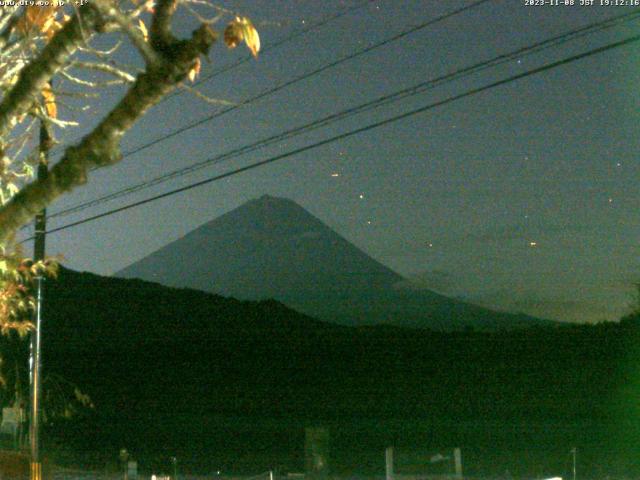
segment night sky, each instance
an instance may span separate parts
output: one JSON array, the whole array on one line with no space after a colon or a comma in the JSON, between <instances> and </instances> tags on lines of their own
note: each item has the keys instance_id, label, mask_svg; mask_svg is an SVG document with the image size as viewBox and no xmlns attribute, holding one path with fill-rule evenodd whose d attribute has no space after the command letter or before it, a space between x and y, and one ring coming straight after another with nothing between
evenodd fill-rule
<instances>
[{"instance_id":1,"label":"night sky","mask_svg":"<svg viewBox=\"0 0 640 480\"><path fill-rule=\"evenodd\" d=\"M555 68L242 174L48 236L48 253L64 255L67 267L104 274L113 273L227 211L264 194L291 198L376 259L432 290L488 306L562 320L588 322L615 320L628 311L634 283L640 281L639 138L640 41ZM628 7L604 6L526 6L524 0L494 0L413 33L126 158L120 165L92 173L88 185L50 207L50 213L81 203L413 85L604 19L632 11ZM261 92L472 2L448 0L380 0L373 2L322 0L248 0L217 3L254 20L265 48L314 23L361 4L367 4L198 85L205 95L236 104ZM321 140L420 107L515 74L640 33L640 21L631 21L487 70L277 144L72 215L51 219L50 229ZM157 105L126 137L124 152L227 107L207 103L186 92ZM229 51L221 43L213 49L210 64L204 63L201 77L250 55L244 47ZM119 91L113 91L84 119L83 130L93 125ZM183 14L176 19L180 29L193 28L194 20ZM135 52L125 49L119 54L124 61L138 61ZM78 138L83 129L58 134L64 139Z\"/></svg>"}]
</instances>

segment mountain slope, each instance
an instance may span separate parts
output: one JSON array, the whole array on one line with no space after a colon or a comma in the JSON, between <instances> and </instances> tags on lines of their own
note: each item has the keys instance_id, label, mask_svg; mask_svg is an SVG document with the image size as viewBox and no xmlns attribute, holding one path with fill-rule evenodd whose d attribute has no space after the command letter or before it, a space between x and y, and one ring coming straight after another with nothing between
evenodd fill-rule
<instances>
[{"instance_id":1,"label":"mountain slope","mask_svg":"<svg viewBox=\"0 0 640 480\"><path fill-rule=\"evenodd\" d=\"M186 287L244 299L276 299L304 313L326 320L347 325L386 324L441 329L457 329L469 326L482 329L513 328L531 325L542 321L526 316L497 312L448 298L428 290L411 290L399 286L407 284L400 275L370 257L294 202L287 199L264 196L251 201L204 225L117 273L118 277L142 279L176 287Z\"/></svg>"}]
</instances>

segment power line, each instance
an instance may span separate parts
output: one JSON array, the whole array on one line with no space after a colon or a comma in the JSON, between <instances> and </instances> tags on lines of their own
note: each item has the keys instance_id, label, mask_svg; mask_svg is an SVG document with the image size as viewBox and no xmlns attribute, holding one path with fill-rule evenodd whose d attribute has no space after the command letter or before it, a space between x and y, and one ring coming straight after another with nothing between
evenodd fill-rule
<instances>
[{"instance_id":1,"label":"power line","mask_svg":"<svg viewBox=\"0 0 640 480\"><path fill-rule=\"evenodd\" d=\"M305 34L321 27L331 22L356 11L376 1L377 0L366 0L361 3L341 11L295 32L284 38L271 44L260 51L262 55ZM251 55L247 55L242 58L225 66L223 66L204 76L194 83L195 87L221 74L231 70L254 59ZM183 91L177 91L164 97L157 103L161 103L168 99L183 93Z\"/></svg>"},{"instance_id":2,"label":"power line","mask_svg":"<svg viewBox=\"0 0 640 480\"><path fill-rule=\"evenodd\" d=\"M322 27L338 19L354 12L378 0L364 0L364 1L349 8L340 11L316 22L310 24L304 28L297 30L284 38L270 44L266 47L260 50L262 55L312 31ZM216 69L208 74L203 76L193 84L194 87L202 84L220 75L236 68L254 59L251 55L247 55L234 62ZM177 90L159 100L156 106L171 98L183 94L185 90ZM54 153L60 150L57 148L51 152Z\"/></svg>"},{"instance_id":3,"label":"power line","mask_svg":"<svg viewBox=\"0 0 640 480\"><path fill-rule=\"evenodd\" d=\"M363 133L436 108L489 90L533 75L537 74L595 55L639 41L640 35L637 35L554 62L467 91L447 98L359 128L280 154L261 161L250 164L216 176L139 201L117 208L74 222L46 231L50 234L74 227L161 199L204 185L273 163L280 160L356 135ZM20 243L33 239L28 238Z\"/></svg>"},{"instance_id":4,"label":"power line","mask_svg":"<svg viewBox=\"0 0 640 480\"><path fill-rule=\"evenodd\" d=\"M518 49L439 77L422 82L410 87L378 98L360 105L332 114L295 128L266 138L248 145L234 149L206 160L173 171L98 198L72 206L52 214L50 218L69 215L168 181L196 171L209 165L242 155L281 141L316 129L345 118L412 96L422 93L427 90L505 63L517 57L525 57L582 37L640 17L640 8L632 12L620 15L567 32L529 46ZM180 129L181 133L204 122L200 121ZM168 137L154 141L154 144L175 134L171 133ZM206 121L224 113L224 111L205 120Z\"/></svg>"},{"instance_id":5,"label":"power line","mask_svg":"<svg viewBox=\"0 0 640 480\"><path fill-rule=\"evenodd\" d=\"M124 153L123 158L130 156L164 141L211 121L237 109L250 104L260 99L273 94L294 84L317 75L327 70L389 44L399 40L411 34L479 6L493 0L477 0L477 1L417 25L385 39L315 69L246 99L239 103L196 121L146 143ZM86 208L86 203L68 208L63 211L52 214L50 217L60 216ZM121 195L114 197L109 196L109 199L116 198ZM97 200L102 201L104 197ZM131 187L137 190L136 186Z\"/></svg>"},{"instance_id":6,"label":"power line","mask_svg":"<svg viewBox=\"0 0 640 480\"><path fill-rule=\"evenodd\" d=\"M340 58L334 61L285 82L242 101L236 105L231 106L219 112L213 114L195 122L187 126L184 126L168 134L151 141L124 153L123 157L130 156L159 143L212 120L241 107L245 106L294 84L317 75L327 70L377 49L399 40L411 34L486 3L493 0L478 0L473 3L437 17L410 28L388 38Z\"/></svg>"}]
</instances>

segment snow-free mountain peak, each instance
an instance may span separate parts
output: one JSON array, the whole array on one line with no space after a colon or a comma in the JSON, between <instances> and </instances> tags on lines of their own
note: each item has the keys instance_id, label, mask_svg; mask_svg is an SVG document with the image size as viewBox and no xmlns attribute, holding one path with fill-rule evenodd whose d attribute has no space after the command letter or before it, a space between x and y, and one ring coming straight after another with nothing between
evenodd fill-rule
<instances>
[{"instance_id":1,"label":"snow-free mountain peak","mask_svg":"<svg viewBox=\"0 0 640 480\"><path fill-rule=\"evenodd\" d=\"M405 282L403 277L368 255L292 200L265 195L248 202L194 230L119 272L115 276L153 281L169 286L186 287L251 300L274 298L306 314L330 321L353 325L381 323L443 329L473 326L478 328L513 327L531 323L531 317L495 312L445 297L431 291L399 288Z\"/></svg>"}]
</instances>

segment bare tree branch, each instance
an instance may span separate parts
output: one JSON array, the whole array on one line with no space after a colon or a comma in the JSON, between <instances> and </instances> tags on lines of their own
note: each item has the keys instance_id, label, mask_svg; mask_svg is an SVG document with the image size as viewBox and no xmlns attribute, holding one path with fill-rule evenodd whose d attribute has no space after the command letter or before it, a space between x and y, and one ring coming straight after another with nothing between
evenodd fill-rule
<instances>
[{"instance_id":1,"label":"bare tree branch","mask_svg":"<svg viewBox=\"0 0 640 480\"><path fill-rule=\"evenodd\" d=\"M62 194L86 182L88 170L93 167L100 167L116 163L122 158L119 149L120 139L146 111L179 84L187 75L200 55L206 54L217 37L208 26L203 26L194 32L191 40L174 43L171 48L163 50L162 61L155 65L149 65L146 71L138 75L134 84L119 103L92 132L85 136L78 145L67 148L63 157L52 169L46 180L36 181L26 186L18 193L0 210L0 245L4 242L20 227L28 222L41 210Z\"/></svg>"},{"instance_id":2,"label":"bare tree branch","mask_svg":"<svg viewBox=\"0 0 640 480\"><path fill-rule=\"evenodd\" d=\"M18 20L19 16L14 12L18 11L18 7L14 6L4 6L0 23L0 28L3 30L0 34L0 50L3 50L8 42L9 38L14 27Z\"/></svg>"},{"instance_id":3,"label":"bare tree branch","mask_svg":"<svg viewBox=\"0 0 640 480\"><path fill-rule=\"evenodd\" d=\"M154 49L159 52L164 52L171 44L175 42L175 39L171 33L170 26L171 18L176 8L177 0L158 0L156 4L155 10L150 31L150 42Z\"/></svg>"},{"instance_id":4,"label":"bare tree branch","mask_svg":"<svg viewBox=\"0 0 640 480\"><path fill-rule=\"evenodd\" d=\"M158 54L146 40L143 35L136 26L132 23L130 18L111 5L106 4L106 2L98 2L94 5L100 10L102 14L110 18L124 31L141 54L147 64L153 64L159 61Z\"/></svg>"},{"instance_id":5,"label":"bare tree branch","mask_svg":"<svg viewBox=\"0 0 640 480\"><path fill-rule=\"evenodd\" d=\"M77 61L72 63L72 67L80 68L89 70L93 70L109 74L119 79L128 83L132 83L135 81L135 77L129 73L121 69L109 64L105 63L85 62Z\"/></svg>"},{"instance_id":6,"label":"bare tree branch","mask_svg":"<svg viewBox=\"0 0 640 480\"><path fill-rule=\"evenodd\" d=\"M185 84L181 83L178 87L186 91L209 104L218 106L222 105L227 106L236 106L239 104L221 99L214 98L206 95L196 89Z\"/></svg>"},{"instance_id":7,"label":"bare tree branch","mask_svg":"<svg viewBox=\"0 0 640 480\"><path fill-rule=\"evenodd\" d=\"M84 41L83 30L87 25L95 26L98 20L97 12L89 6L84 6L79 9L78 13L69 20L61 30L57 32L51 40L43 49L39 56L21 70L17 83L10 91L0 104L0 138L5 137L15 126L18 117L26 113L40 93L46 86L53 76L68 62L80 43Z\"/></svg>"}]
</instances>

